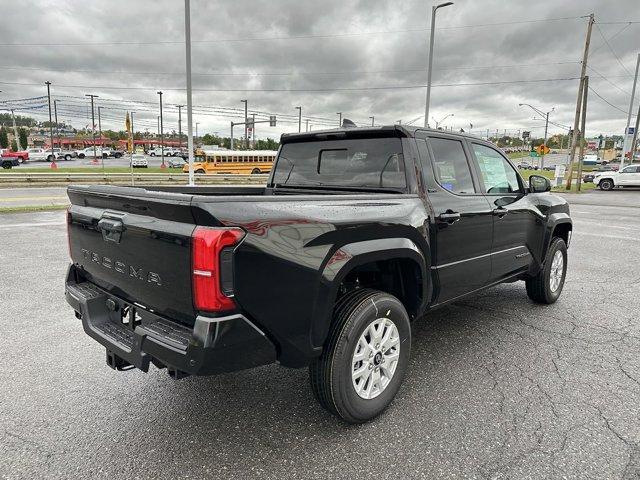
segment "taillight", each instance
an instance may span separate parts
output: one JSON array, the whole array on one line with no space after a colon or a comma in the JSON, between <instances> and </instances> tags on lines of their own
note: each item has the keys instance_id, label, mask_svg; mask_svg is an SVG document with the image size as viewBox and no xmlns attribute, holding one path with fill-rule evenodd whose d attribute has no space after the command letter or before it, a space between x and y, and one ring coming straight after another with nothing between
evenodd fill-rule
<instances>
[{"instance_id":1,"label":"taillight","mask_svg":"<svg viewBox=\"0 0 640 480\"><path fill-rule=\"evenodd\" d=\"M68 250L69 258L72 259L71 250L70 230L72 221L71 207L68 207L66 211L66 218L67 234L67 238Z\"/></svg>"},{"instance_id":2,"label":"taillight","mask_svg":"<svg viewBox=\"0 0 640 480\"><path fill-rule=\"evenodd\" d=\"M194 231L192 237L192 270L193 302L196 310L205 311L223 311L235 308L235 302L223 292L229 293L227 288L223 289L223 280L226 285L233 279L227 278L222 279L221 257L224 252L228 252L232 246L238 243L245 233L239 228L220 228L198 227Z\"/></svg>"}]
</instances>

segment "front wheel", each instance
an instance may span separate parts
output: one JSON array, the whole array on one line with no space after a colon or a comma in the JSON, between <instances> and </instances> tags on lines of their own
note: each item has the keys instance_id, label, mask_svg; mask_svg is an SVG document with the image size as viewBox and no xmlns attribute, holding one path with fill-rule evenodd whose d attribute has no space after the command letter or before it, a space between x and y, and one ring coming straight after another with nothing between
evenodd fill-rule
<instances>
[{"instance_id":1,"label":"front wheel","mask_svg":"<svg viewBox=\"0 0 640 480\"><path fill-rule=\"evenodd\" d=\"M261 172L259 168L254 168L251 172L251 174L260 174Z\"/></svg>"},{"instance_id":2,"label":"front wheel","mask_svg":"<svg viewBox=\"0 0 640 480\"><path fill-rule=\"evenodd\" d=\"M363 423L377 416L389 406L401 386L409 362L411 343L411 331L408 314L400 301L390 294L363 288L345 296L336 304L332 325L322 355L310 365L309 369L312 391L322 407L349 423Z\"/></svg>"},{"instance_id":3,"label":"front wheel","mask_svg":"<svg viewBox=\"0 0 640 480\"><path fill-rule=\"evenodd\" d=\"M599 187L601 190L608 191L612 190L614 188L614 184L612 180L608 179L604 179L599 182Z\"/></svg>"},{"instance_id":4,"label":"front wheel","mask_svg":"<svg viewBox=\"0 0 640 480\"><path fill-rule=\"evenodd\" d=\"M551 242L544 260L543 266L539 273L535 276L526 280L526 291L531 300L538 303L551 304L555 302L559 297L562 291L565 281L567 266L567 247L563 239L558 237L554 237Z\"/></svg>"},{"instance_id":5,"label":"front wheel","mask_svg":"<svg viewBox=\"0 0 640 480\"><path fill-rule=\"evenodd\" d=\"M205 171L203 169L199 169L194 172L196 174L205 174Z\"/></svg>"},{"instance_id":6,"label":"front wheel","mask_svg":"<svg viewBox=\"0 0 640 480\"><path fill-rule=\"evenodd\" d=\"M82 153L78 155L78 158L83 159L87 156L83 153Z\"/></svg>"}]
</instances>

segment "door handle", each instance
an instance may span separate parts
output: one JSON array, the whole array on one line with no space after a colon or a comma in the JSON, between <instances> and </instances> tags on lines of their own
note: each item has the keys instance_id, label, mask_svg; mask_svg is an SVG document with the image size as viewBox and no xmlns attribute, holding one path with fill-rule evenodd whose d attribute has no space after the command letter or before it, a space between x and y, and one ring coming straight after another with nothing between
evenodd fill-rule
<instances>
[{"instance_id":1,"label":"door handle","mask_svg":"<svg viewBox=\"0 0 640 480\"><path fill-rule=\"evenodd\" d=\"M439 215L438 218L439 221L449 224L451 224L461 219L461 214L458 212L454 212L450 210L447 210L446 212Z\"/></svg>"},{"instance_id":2,"label":"door handle","mask_svg":"<svg viewBox=\"0 0 640 480\"><path fill-rule=\"evenodd\" d=\"M509 214L509 210L502 207L498 207L500 208L497 208L492 211L493 215L497 216L500 218L504 217L508 212Z\"/></svg>"}]
</instances>

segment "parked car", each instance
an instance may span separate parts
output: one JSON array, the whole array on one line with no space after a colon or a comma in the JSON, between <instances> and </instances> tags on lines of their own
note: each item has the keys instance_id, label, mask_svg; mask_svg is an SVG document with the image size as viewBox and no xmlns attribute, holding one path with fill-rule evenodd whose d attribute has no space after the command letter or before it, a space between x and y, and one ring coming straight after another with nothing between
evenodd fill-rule
<instances>
[{"instance_id":1,"label":"parked car","mask_svg":"<svg viewBox=\"0 0 640 480\"><path fill-rule=\"evenodd\" d=\"M595 165L600 164L603 162L602 161L598 155L594 154L587 154L583 156L582 161L583 165Z\"/></svg>"},{"instance_id":2,"label":"parked car","mask_svg":"<svg viewBox=\"0 0 640 480\"><path fill-rule=\"evenodd\" d=\"M170 158L168 161L168 167L171 168L177 168L182 169L186 163L185 160L180 157L176 157L174 158Z\"/></svg>"},{"instance_id":3,"label":"parked car","mask_svg":"<svg viewBox=\"0 0 640 480\"><path fill-rule=\"evenodd\" d=\"M81 159L86 158L108 158L110 150L99 147L92 147L94 146L81 149L76 151L77 156Z\"/></svg>"},{"instance_id":4,"label":"parked car","mask_svg":"<svg viewBox=\"0 0 640 480\"><path fill-rule=\"evenodd\" d=\"M524 161L521 162L517 164L517 168L520 169L537 170L539 167L537 165L535 166L528 162Z\"/></svg>"},{"instance_id":5,"label":"parked car","mask_svg":"<svg viewBox=\"0 0 640 480\"><path fill-rule=\"evenodd\" d=\"M68 161L75 157L76 157L76 155L75 151L70 150L66 150L59 148L53 148L53 152L57 160L64 160Z\"/></svg>"},{"instance_id":6,"label":"parked car","mask_svg":"<svg viewBox=\"0 0 640 480\"><path fill-rule=\"evenodd\" d=\"M6 159L15 158L17 159L19 163L23 163L29 160L30 156L28 151L18 151L14 152L10 150L6 149L5 149L1 155L2 158Z\"/></svg>"},{"instance_id":7,"label":"parked car","mask_svg":"<svg viewBox=\"0 0 640 480\"><path fill-rule=\"evenodd\" d=\"M4 169L10 169L14 167L15 166L19 166L21 162L20 161L17 157L4 157L0 156L0 166Z\"/></svg>"},{"instance_id":8,"label":"parked car","mask_svg":"<svg viewBox=\"0 0 640 480\"><path fill-rule=\"evenodd\" d=\"M544 171L555 171L555 165L545 165L543 168Z\"/></svg>"},{"instance_id":9,"label":"parked car","mask_svg":"<svg viewBox=\"0 0 640 480\"><path fill-rule=\"evenodd\" d=\"M155 148L148 150L147 154L153 157L162 155L162 148L160 147L155 147ZM167 154L168 148L165 147L164 151L164 155L167 156Z\"/></svg>"},{"instance_id":10,"label":"parked car","mask_svg":"<svg viewBox=\"0 0 640 480\"><path fill-rule=\"evenodd\" d=\"M29 156L29 160L34 161L51 161L55 159L55 155L50 150L42 148L29 148L26 150Z\"/></svg>"},{"instance_id":11,"label":"parked car","mask_svg":"<svg viewBox=\"0 0 640 480\"><path fill-rule=\"evenodd\" d=\"M602 190L611 190L617 187L640 187L640 165L633 164L635 165L628 165L618 172L599 172L594 175L593 183Z\"/></svg>"},{"instance_id":12,"label":"parked car","mask_svg":"<svg viewBox=\"0 0 640 480\"><path fill-rule=\"evenodd\" d=\"M549 179L533 174L526 183L505 155L490 142L464 135L399 125L384 127L350 128L283 135L271 177L267 186L176 187L70 186L67 226L71 262L66 277L65 296L88 335L106 347L107 364L116 370L163 368L175 379L191 375L211 375L273 363L296 368L308 366L314 396L324 408L348 422L361 423L376 417L391 403L401 385L411 357L411 322L437 307L463 299L495 284L523 280L530 299L546 305L559 299L565 279L572 226L567 200L549 193ZM503 290L501 296L506 304L513 290Z\"/></svg>"},{"instance_id":13,"label":"parked car","mask_svg":"<svg viewBox=\"0 0 640 480\"><path fill-rule=\"evenodd\" d=\"M120 158L124 155L124 151L120 149L112 149L110 155L114 158Z\"/></svg>"},{"instance_id":14,"label":"parked car","mask_svg":"<svg viewBox=\"0 0 640 480\"><path fill-rule=\"evenodd\" d=\"M148 162L145 155L139 154L133 154L130 163L131 167L136 168L148 168Z\"/></svg>"}]
</instances>

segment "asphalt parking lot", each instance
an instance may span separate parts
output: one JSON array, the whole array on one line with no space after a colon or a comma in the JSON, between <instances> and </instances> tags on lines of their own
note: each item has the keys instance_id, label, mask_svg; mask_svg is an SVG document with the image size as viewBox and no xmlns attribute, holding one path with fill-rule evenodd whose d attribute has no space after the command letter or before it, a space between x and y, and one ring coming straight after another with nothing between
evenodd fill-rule
<instances>
[{"instance_id":1,"label":"asphalt parking lot","mask_svg":"<svg viewBox=\"0 0 640 480\"><path fill-rule=\"evenodd\" d=\"M593 192L571 197L574 233L569 252L569 271L563 294L555 305L542 307L529 301L522 283L499 286L475 297L434 312L414 325L411 367L402 389L390 409L374 422L359 426L346 426L320 408L311 395L306 371L271 366L217 377L171 380L163 370L116 372L106 367L103 348L86 336L63 297L63 281L68 258L63 212L0 215L2 293L0 385L0 478L62 478L85 477L132 478L507 478L634 479L640 477L640 191Z\"/></svg>"}]
</instances>

